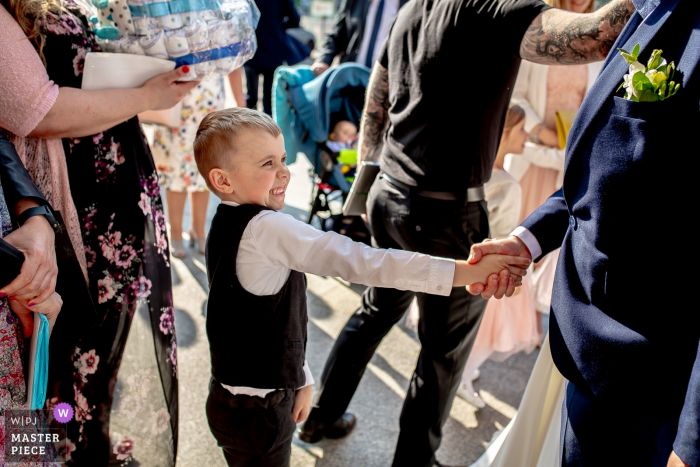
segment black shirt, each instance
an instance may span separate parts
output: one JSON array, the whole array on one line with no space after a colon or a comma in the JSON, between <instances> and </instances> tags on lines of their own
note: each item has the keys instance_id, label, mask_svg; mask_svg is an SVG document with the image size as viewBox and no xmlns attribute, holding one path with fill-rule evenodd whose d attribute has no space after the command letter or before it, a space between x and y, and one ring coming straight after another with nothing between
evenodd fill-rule
<instances>
[{"instance_id":1,"label":"black shirt","mask_svg":"<svg viewBox=\"0 0 700 467\"><path fill-rule=\"evenodd\" d=\"M388 69L389 82L390 122L382 154L382 169L401 182L428 190L462 192L468 188L482 185L489 180L502 132L505 116L520 63L519 50L522 37L536 16L549 7L540 0L411 0L400 10L379 58L379 63Z\"/></svg>"}]
</instances>

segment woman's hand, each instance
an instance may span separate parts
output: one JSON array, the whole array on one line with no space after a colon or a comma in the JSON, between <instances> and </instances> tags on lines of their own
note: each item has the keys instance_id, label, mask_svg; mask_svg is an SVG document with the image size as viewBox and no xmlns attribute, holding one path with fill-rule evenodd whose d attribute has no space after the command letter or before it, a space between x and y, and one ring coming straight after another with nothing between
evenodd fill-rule
<instances>
[{"instance_id":1,"label":"woman's hand","mask_svg":"<svg viewBox=\"0 0 700 467\"><path fill-rule=\"evenodd\" d=\"M9 302L10 307L20 320L24 331L24 337L28 338L32 335L34 324L32 312L37 312L46 315L49 323L49 329L51 333L57 317L61 309L63 302L59 294L54 292L48 299L31 307L28 306L26 300L19 300L11 299Z\"/></svg>"},{"instance_id":2,"label":"woman's hand","mask_svg":"<svg viewBox=\"0 0 700 467\"><path fill-rule=\"evenodd\" d=\"M44 216L35 216L28 219L23 226L7 235L2 239L19 250L26 256L18 277L0 290L0 298L7 296L17 300L29 300L29 304L40 304L49 298L54 293L58 270L56 260L54 231Z\"/></svg>"},{"instance_id":3,"label":"woman's hand","mask_svg":"<svg viewBox=\"0 0 700 467\"><path fill-rule=\"evenodd\" d=\"M292 411L292 418L296 424L304 421L309 417L312 394L312 385L308 385L296 391L296 394Z\"/></svg>"},{"instance_id":4,"label":"woman's hand","mask_svg":"<svg viewBox=\"0 0 700 467\"><path fill-rule=\"evenodd\" d=\"M144 84L141 89L146 92L150 104L149 106L150 110L159 110L170 109L180 102L190 90L200 83L197 81L177 82L189 72L189 68L186 64L185 66L157 76L151 79Z\"/></svg>"}]
</instances>

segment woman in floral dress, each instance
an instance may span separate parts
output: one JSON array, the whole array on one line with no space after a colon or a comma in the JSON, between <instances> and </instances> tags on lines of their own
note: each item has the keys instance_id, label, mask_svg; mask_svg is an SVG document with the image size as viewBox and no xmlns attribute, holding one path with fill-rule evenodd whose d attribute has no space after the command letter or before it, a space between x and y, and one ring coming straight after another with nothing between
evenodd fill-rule
<instances>
[{"instance_id":1,"label":"woman in floral dress","mask_svg":"<svg viewBox=\"0 0 700 467\"><path fill-rule=\"evenodd\" d=\"M72 360L73 368L50 386L53 392L47 408L65 400L75 407L75 417L68 425L66 446L68 465L94 466L108 465L174 466L177 442L177 353L171 291L172 287L166 226L154 163L136 117L90 137L63 139L72 196L78 213L87 262L89 284L98 313L99 326L75 345ZM67 12L60 16L50 15L43 29L46 36L45 54L49 78L62 87L80 88L85 55L98 47L83 15L74 3L64 3Z\"/></svg>"}]
</instances>

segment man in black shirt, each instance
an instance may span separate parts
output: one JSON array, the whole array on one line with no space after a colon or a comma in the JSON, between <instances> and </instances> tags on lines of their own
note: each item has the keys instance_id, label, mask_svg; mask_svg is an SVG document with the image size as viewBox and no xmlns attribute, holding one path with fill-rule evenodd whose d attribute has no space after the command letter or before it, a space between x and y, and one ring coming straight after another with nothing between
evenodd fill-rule
<instances>
[{"instance_id":1,"label":"man in black shirt","mask_svg":"<svg viewBox=\"0 0 700 467\"><path fill-rule=\"evenodd\" d=\"M381 161L383 172L370 191L367 207L375 247L398 248L457 259L468 259L471 245L488 237L488 215L482 185L489 180L504 123L505 115L521 59L543 64L580 64L603 59L634 10L631 0L616 0L594 13L584 15L551 9L539 0L411 0L400 10L370 79L360 130L360 160ZM440 444L442 432L487 301L456 287L448 298L416 293L420 312L419 333L422 347L400 418L400 431L393 466L431 467L436 462L434 454ZM316 393L313 409L299 436L310 443L325 437L341 437L354 428L355 418L345 412L369 360L385 335L404 313L415 294L391 289L367 288L361 307L347 323L329 356ZM504 273L492 276L486 286L491 295L511 294L518 282Z\"/></svg>"}]
</instances>

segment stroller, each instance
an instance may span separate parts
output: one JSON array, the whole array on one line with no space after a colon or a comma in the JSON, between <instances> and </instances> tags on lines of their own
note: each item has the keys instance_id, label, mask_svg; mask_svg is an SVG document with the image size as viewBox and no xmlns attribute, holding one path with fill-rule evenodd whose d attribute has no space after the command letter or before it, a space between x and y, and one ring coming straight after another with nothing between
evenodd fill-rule
<instances>
[{"instance_id":1,"label":"stroller","mask_svg":"<svg viewBox=\"0 0 700 467\"><path fill-rule=\"evenodd\" d=\"M335 152L326 145L330 131L338 121L347 120L359 127L360 119L370 72L366 67L352 63L346 63L330 70L318 77L314 76L309 66L280 67L276 70L273 86L273 117L283 131L288 164L295 162L298 152L303 153L312 164L311 174L313 185L308 222L326 231L335 231L357 241L369 244L370 234L360 217L342 215L342 206L349 192L354 176L353 164L357 165L357 155L350 150Z\"/></svg>"}]
</instances>

